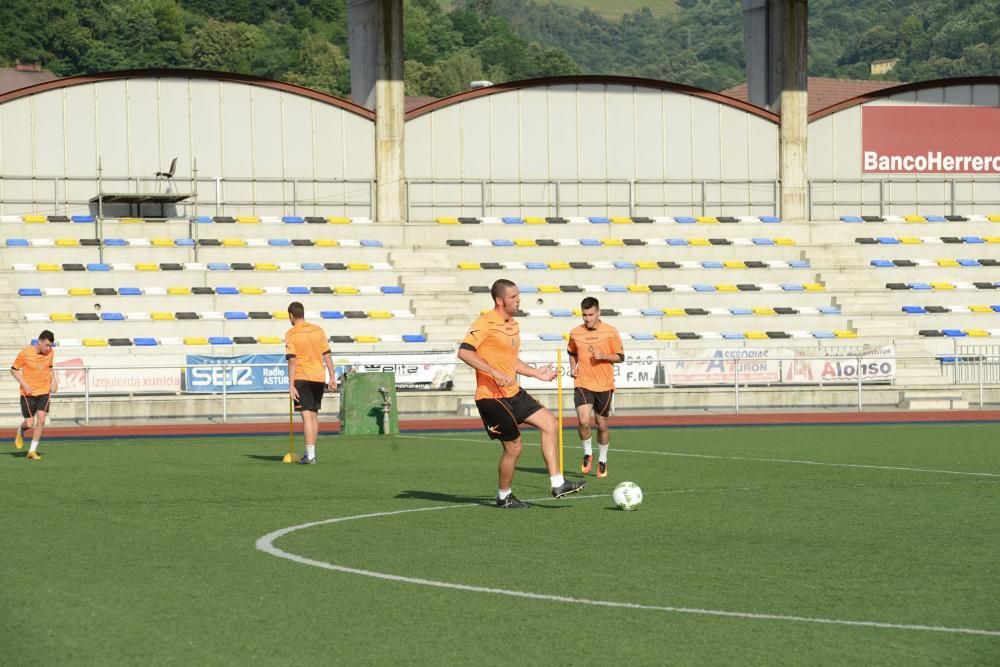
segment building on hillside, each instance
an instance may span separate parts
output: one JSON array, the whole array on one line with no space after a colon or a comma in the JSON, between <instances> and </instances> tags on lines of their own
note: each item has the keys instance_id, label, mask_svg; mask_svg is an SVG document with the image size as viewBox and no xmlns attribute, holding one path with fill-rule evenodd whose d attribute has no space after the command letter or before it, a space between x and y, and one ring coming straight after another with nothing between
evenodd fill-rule
<instances>
[{"instance_id":1,"label":"building on hillside","mask_svg":"<svg viewBox=\"0 0 1000 667\"><path fill-rule=\"evenodd\" d=\"M899 58L891 58L889 59L882 59L873 61L870 65L870 73L873 75L881 75L885 74L894 68L899 61Z\"/></svg>"},{"instance_id":2,"label":"building on hillside","mask_svg":"<svg viewBox=\"0 0 1000 667\"><path fill-rule=\"evenodd\" d=\"M18 61L14 68L0 68L0 94L57 79L57 75L41 68L38 63L22 63Z\"/></svg>"},{"instance_id":3,"label":"building on hillside","mask_svg":"<svg viewBox=\"0 0 1000 667\"><path fill-rule=\"evenodd\" d=\"M849 99L890 87L901 85L901 82L826 78L822 77L808 77L808 113L811 114ZM747 103L749 99L746 82L720 92L722 94Z\"/></svg>"}]
</instances>

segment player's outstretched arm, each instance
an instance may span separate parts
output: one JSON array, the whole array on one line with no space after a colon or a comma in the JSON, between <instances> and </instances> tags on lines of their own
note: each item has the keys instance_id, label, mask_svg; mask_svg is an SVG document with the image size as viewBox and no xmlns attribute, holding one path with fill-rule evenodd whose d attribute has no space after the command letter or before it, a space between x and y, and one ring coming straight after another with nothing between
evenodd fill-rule
<instances>
[{"instance_id":1,"label":"player's outstretched arm","mask_svg":"<svg viewBox=\"0 0 1000 667\"><path fill-rule=\"evenodd\" d=\"M519 375L523 375L529 377L533 377L546 382L553 380L557 375L556 371L551 364L536 368L528 365L519 359L517 361L516 371Z\"/></svg>"},{"instance_id":2,"label":"player's outstretched arm","mask_svg":"<svg viewBox=\"0 0 1000 667\"><path fill-rule=\"evenodd\" d=\"M491 366L470 346L463 346L458 351L457 355L459 359L471 367L489 375L495 380L500 387L512 385L515 379L507 375L498 371Z\"/></svg>"}]
</instances>

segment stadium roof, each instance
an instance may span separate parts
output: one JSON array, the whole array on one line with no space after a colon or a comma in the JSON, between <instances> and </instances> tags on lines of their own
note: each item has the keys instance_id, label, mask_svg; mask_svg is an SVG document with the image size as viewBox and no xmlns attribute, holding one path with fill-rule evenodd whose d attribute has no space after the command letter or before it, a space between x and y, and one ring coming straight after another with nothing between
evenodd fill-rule
<instances>
[{"instance_id":1,"label":"stadium roof","mask_svg":"<svg viewBox=\"0 0 1000 667\"><path fill-rule=\"evenodd\" d=\"M833 105L865 94L892 87L903 85L903 82L893 81L838 79L818 77L808 77L808 115ZM748 101L747 84L744 83L720 92L722 94L743 101Z\"/></svg>"}]
</instances>

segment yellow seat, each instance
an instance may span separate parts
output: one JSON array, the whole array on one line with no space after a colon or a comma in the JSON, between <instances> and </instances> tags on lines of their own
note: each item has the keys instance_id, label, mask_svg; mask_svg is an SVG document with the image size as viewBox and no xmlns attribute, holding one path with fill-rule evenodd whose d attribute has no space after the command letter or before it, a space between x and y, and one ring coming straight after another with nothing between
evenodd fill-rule
<instances>
[{"instance_id":1,"label":"yellow seat","mask_svg":"<svg viewBox=\"0 0 1000 667\"><path fill-rule=\"evenodd\" d=\"M356 262L348 263L348 270L355 271L366 271L371 270L371 265L367 263Z\"/></svg>"},{"instance_id":2,"label":"yellow seat","mask_svg":"<svg viewBox=\"0 0 1000 667\"><path fill-rule=\"evenodd\" d=\"M168 295L190 295L192 292L189 287L180 286L178 287L168 287L167 290Z\"/></svg>"},{"instance_id":3,"label":"yellow seat","mask_svg":"<svg viewBox=\"0 0 1000 667\"><path fill-rule=\"evenodd\" d=\"M838 338L857 338L857 333L852 330L834 330L834 336Z\"/></svg>"},{"instance_id":4,"label":"yellow seat","mask_svg":"<svg viewBox=\"0 0 1000 667\"><path fill-rule=\"evenodd\" d=\"M283 343L283 338L276 336L261 336L257 338L258 344L279 344Z\"/></svg>"},{"instance_id":5,"label":"yellow seat","mask_svg":"<svg viewBox=\"0 0 1000 667\"><path fill-rule=\"evenodd\" d=\"M51 313L49 316L50 320L54 322L68 322L74 320L74 315L71 313L64 313L61 312L57 313Z\"/></svg>"},{"instance_id":6,"label":"yellow seat","mask_svg":"<svg viewBox=\"0 0 1000 667\"><path fill-rule=\"evenodd\" d=\"M380 340L379 336L369 335L355 336L355 343L378 343Z\"/></svg>"},{"instance_id":7,"label":"yellow seat","mask_svg":"<svg viewBox=\"0 0 1000 667\"><path fill-rule=\"evenodd\" d=\"M26 214L22 216L23 222L28 223L47 223L47 217L43 215Z\"/></svg>"},{"instance_id":8,"label":"yellow seat","mask_svg":"<svg viewBox=\"0 0 1000 667\"><path fill-rule=\"evenodd\" d=\"M718 218L711 216L698 216L695 221L699 224L714 224L718 223Z\"/></svg>"},{"instance_id":9,"label":"yellow seat","mask_svg":"<svg viewBox=\"0 0 1000 667\"><path fill-rule=\"evenodd\" d=\"M1000 215L988 215L987 218L990 222L1000 222Z\"/></svg>"},{"instance_id":10,"label":"yellow seat","mask_svg":"<svg viewBox=\"0 0 1000 667\"><path fill-rule=\"evenodd\" d=\"M582 310L578 307L572 309L573 314L578 317L582 317Z\"/></svg>"},{"instance_id":11,"label":"yellow seat","mask_svg":"<svg viewBox=\"0 0 1000 667\"><path fill-rule=\"evenodd\" d=\"M710 246L711 244L708 239L698 238L692 238L687 240L690 246Z\"/></svg>"},{"instance_id":12,"label":"yellow seat","mask_svg":"<svg viewBox=\"0 0 1000 667\"><path fill-rule=\"evenodd\" d=\"M646 260L635 262L637 269L649 269L656 270L660 268L656 261Z\"/></svg>"},{"instance_id":13,"label":"yellow seat","mask_svg":"<svg viewBox=\"0 0 1000 667\"><path fill-rule=\"evenodd\" d=\"M981 329L968 329L964 331L968 337L990 337L990 333L988 331Z\"/></svg>"},{"instance_id":14,"label":"yellow seat","mask_svg":"<svg viewBox=\"0 0 1000 667\"><path fill-rule=\"evenodd\" d=\"M992 244L1000 244L1000 237L994 236L989 236L987 237L983 237L986 242Z\"/></svg>"},{"instance_id":15,"label":"yellow seat","mask_svg":"<svg viewBox=\"0 0 1000 667\"><path fill-rule=\"evenodd\" d=\"M755 340L763 340L768 338L767 334L762 331L745 331L744 335L746 339Z\"/></svg>"},{"instance_id":16,"label":"yellow seat","mask_svg":"<svg viewBox=\"0 0 1000 667\"><path fill-rule=\"evenodd\" d=\"M230 239L222 239L222 246L227 247L241 247L246 246L246 241L242 239L228 238Z\"/></svg>"},{"instance_id":17,"label":"yellow seat","mask_svg":"<svg viewBox=\"0 0 1000 667\"><path fill-rule=\"evenodd\" d=\"M743 261L724 261L723 266L728 269L744 269L747 267Z\"/></svg>"},{"instance_id":18,"label":"yellow seat","mask_svg":"<svg viewBox=\"0 0 1000 667\"><path fill-rule=\"evenodd\" d=\"M931 282L930 284L933 289L938 290L952 290L956 288L953 284L945 282Z\"/></svg>"},{"instance_id":19,"label":"yellow seat","mask_svg":"<svg viewBox=\"0 0 1000 667\"><path fill-rule=\"evenodd\" d=\"M556 261L550 262L547 265L550 270L568 270L571 268L568 262L562 261Z\"/></svg>"},{"instance_id":20,"label":"yellow seat","mask_svg":"<svg viewBox=\"0 0 1000 667\"><path fill-rule=\"evenodd\" d=\"M118 223L125 224L137 224L145 222L140 218L135 218L130 217L126 218L121 218Z\"/></svg>"},{"instance_id":21,"label":"yellow seat","mask_svg":"<svg viewBox=\"0 0 1000 667\"><path fill-rule=\"evenodd\" d=\"M76 247L80 245L78 239L56 239L55 245L59 247Z\"/></svg>"},{"instance_id":22,"label":"yellow seat","mask_svg":"<svg viewBox=\"0 0 1000 667\"><path fill-rule=\"evenodd\" d=\"M774 309L770 307L753 307L752 310L753 314L759 316L764 316L775 315L776 313Z\"/></svg>"},{"instance_id":23,"label":"yellow seat","mask_svg":"<svg viewBox=\"0 0 1000 667\"><path fill-rule=\"evenodd\" d=\"M313 242L315 247L335 247L339 246L339 241L334 239L317 239Z\"/></svg>"},{"instance_id":24,"label":"yellow seat","mask_svg":"<svg viewBox=\"0 0 1000 667\"><path fill-rule=\"evenodd\" d=\"M793 239L786 237L777 237L773 239L773 240L776 245L783 246L792 246L797 245Z\"/></svg>"},{"instance_id":25,"label":"yellow seat","mask_svg":"<svg viewBox=\"0 0 1000 667\"><path fill-rule=\"evenodd\" d=\"M155 321L165 321L174 320L175 316L173 312L163 311L155 311L150 314L151 319Z\"/></svg>"},{"instance_id":26,"label":"yellow seat","mask_svg":"<svg viewBox=\"0 0 1000 667\"><path fill-rule=\"evenodd\" d=\"M622 216L613 216L610 221L614 224L632 224L633 222L630 217Z\"/></svg>"},{"instance_id":27,"label":"yellow seat","mask_svg":"<svg viewBox=\"0 0 1000 667\"><path fill-rule=\"evenodd\" d=\"M908 215L904 217L904 221L912 223L923 223L927 221L923 216L917 215Z\"/></svg>"},{"instance_id":28,"label":"yellow seat","mask_svg":"<svg viewBox=\"0 0 1000 667\"><path fill-rule=\"evenodd\" d=\"M272 311L272 315L275 320L289 320L289 316L287 310L280 310L278 311Z\"/></svg>"},{"instance_id":29,"label":"yellow seat","mask_svg":"<svg viewBox=\"0 0 1000 667\"><path fill-rule=\"evenodd\" d=\"M42 272L50 272L61 271L61 267L59 264L51 263L40 263L36 265L36 270Z\"/></svg>"},{"instance_id":30,"label":"yellow seat","mask_svg":"<svg viewBox=\"0 0 1000 667\"><path fill-rule=\"evenodd\" d=\"M992 313L994 312L990 306L984 305L974 305L969 307L970 311L976 313Z\"/></svg>"},{"instance_id":31,"label":"yellow seat","mask_svg":"<svg viewBox=\"0 0 1000 667\"><path fill-rule=\"evenodd\" d=\"M621 239L616 239L608 238L601 241L603 246L624 246L624 241Z\"/></svg>"},{"instance_id":32,"label":"yellow seat","mask_svg":"<svg viewBox=\"0 0 1000 667\"><path fill-rule=\"evenodd\" d=\"M825 291L825 285L818 283L804 283L803 286L804 290L808 292L821 292Z\"/></svg>"},{"instance_id":33,"label":"yellow seat","mask_svg":"<svg viewBox=\"0 0 1000 667\"><path fill-rule=\"evenodd\" d=\"M87 287L71 287L68 292L70 296L88 296L93 294L92 289Z\"/></svg>"},{"instance_id":34,"label":"yellow seat","mask_svg":"<svg viewBox=\"0 0 1000 667\"><path fill-rule=\"evenodd\" d=\"M340 295L354 295L359 294L359 288L352 286L338 286L334 288L334 293Z\"/></svg>"},{"instance_id":35,"label":"yellow seat","mask_svg":"<svg viewBox=\"0 0 1000 667\"><path fill-rule=\"evenodd\" d=\"M241 295L262 295L264 292L262 288L254 286L242 286L238 288Z\"/></svg>"},{"instance_id":36,"label":"yellow seat","mask_svg":"<svg viewBox=\"0 0 1000 667\"><path fill-rule=\"evenodd\" d=\"M715 286L718 292L738 292L739 290L737 286L732 284L716 284Z\"/></svg>"},{"instance_id":37,"label":"yellow seat","mask_svg":"<svg viewBox=\"0 0 1000 667\"><path fill-rule=\"evenodd\" d=\"M626 286L626 287L629 292L640 293L647 293L651 292L651 291L648 285L638 284L630 284Z\"/></svg>"},{"instance_id":38,"label":"yellow seat","mask_svg":"<svg viewBox=\"0 0 1000 667\"><path fill-rule=\"evenodd\" d=\"M922 244L923 240L919 237L915 237L903 236L904 237L899 237L899 241L903 244Z\"/></svg>"},{"instance_id":39,"label":"yellow seat","mask_svg":"<svg viewBox=\"0 0 1000 667\"><path fill-rule=\"evenodd\" d=\"M277 271L279 266L275 263L267 262L255 263L255 270L262 271Z\"/></svg>"},{"instance_id":40,"label":"yellow seat","mask_svg":"<svg viewBox=\"0 0 1000 667\"><path fill-rule=\"evenodd\" d=\"M236 216L236 223L251 224L260 223L260 218L256 216Z\"/></svg>"},{"instance_id":41,"label":"yellow seat","mask_svg":"<svg viewBox=\"0 0 1000 667\"><path fill-rule=\"evenodd\" d=\"M937 265L943 267L956 267L960 266L959 261L952 259L939 259L935 261Z\"/></svg>"},{"instance_id":42,"label":"yellow seat","mask_svg":"<svg viewBox=\"0 0 1000 667\"><path fill-rule=\"evenodd\" d=\"M175 243L173 239L165 238L156 238L151 240L151 245L155 247L174 247Z\"/></svg>"},{"instance_id":43,"label":"yellow seat","mask_svg":"<svg viewBox=\"0 0 1000 667\"><path fill-rule=\"evenodd\" d=\"M556 285L538 285L537 288L539 293L557 293L561 292L560 288Z\"/></svg>"},{"instance_id":44,"label":"yellow seat","mask_svg":"<svg viewBox=\"0 0 1000 667\"><path fill-rule=\"evenodd\" d=\"M681 308L663 308L664 315L669 316L686 316L687 312Z\"/></svg>"},{"instance_id":45,"label":"yellow seat","mask_svg":"<svg viewBox=\"0 0 1000 667\"><path fill-rule=\"evenodd\" d=\"M446 217L437 217L435 221L439 224L455 224L455 225L459 224L457 217L450 217L444 216Z\"/></svg>"},{"instance_id":46,"label":"yellow seat","mask_svg":"<svg viewBox=\"0 0 1000 667\"><path fill-rule=\"evenodd\" d=\"M184 345L192 345L196 346L201 345L208 345L208 340L206 337L192 336L188 336L183 338Z\"/></svg>"},{"instance_id":47,"label":"yellow seat","mask_svg":"<svg viewBox=\"0 0 1000 667\"><path fill-rule=\"evenodd\" d=\"M524 218L526 224L546 224L546 221L544 217L534 216L528 216Z\"/></svg>"},{"instance_id":48,"label":"yellow seat","mask_svg":"<svg viewBox=\"0 0 1000 667\"><path fill-rule=\"evenodd\" d=\"M514 242L515 246L520 247L529 247L537 245L534 239L515 239Z\"/></svg>"},{"instance_id":49,"label":"yellow seat","mask_svg":"<svg viewBox=\"0 0 1000 667\"><path fill-rule=\"evenodd\" d=\"M367 316L371 319L390 319L393 317L391 312L387 311L376 310L374 311L369 311Z\"/></svg>"},{"instance_id":50,"label":"yellow seat","mask_svg":"<svg viewBox=\"0 0 1000 667\"><path fill-rule=\"evenodd\" d=\"M460 262L457 267L462 270L479 270L482 268L478 262Z\"/></svg>"},{"instance_id":51,"label":"yellow seat","mask_svg":"<svg viewBox=\"0 0 1000 667\"><path fill-rule=\"evenodd\" d=\"M106 339L96 338L84 338L82 342L84 347L103 347L108 345L108 341Z\"/></svg>"},{"instance_id":52,"label":"yellow seat","mask_svg":"<svg viewBox=\"0 0 1000 667\"><path fill-rule=\"evenodd\" d=\"M654 337L658 340L678 340L676 333L672 332L655 332Z\"/></svg>"},{"instance_id":53,"label":"yellow seat","mask_svg":"<svg viewBox=\"0 0 1000 667\"><path fill-rule=\"evenodd\" d=\"M135 269L138 271L159 271L159 265L155 263L150 263L139 263L135 264Z\"/></svg>"},{"instance_id":54,"label":"yellow seat","mask_svg":"<svg viewBox=\"0 0 1000 667\"><path fill-rule=\"evenodd\" d=\"M332 216L327 218L327 222L330 224L350 224L351 221L349 217L337 216Z\"/></svg>"}]
</instances>

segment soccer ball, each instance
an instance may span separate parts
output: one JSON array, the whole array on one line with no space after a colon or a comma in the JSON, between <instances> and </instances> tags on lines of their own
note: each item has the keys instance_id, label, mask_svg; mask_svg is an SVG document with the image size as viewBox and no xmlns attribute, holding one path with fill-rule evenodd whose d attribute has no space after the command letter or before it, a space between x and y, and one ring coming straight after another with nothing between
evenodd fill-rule
<instances>
[{"instance_id":1,"label":"soccer ball","mask_svg":"<svg viewBox=\"0 0 1000 667\"><path fill-rule=\"evenodd\" d=\"M619 484L615 487L612 493L612 498L616 506L622 510L634 510L642 503L643 497L643 493L640 487L632 482L627 481Z\"/></svg>"}]
</instances>

